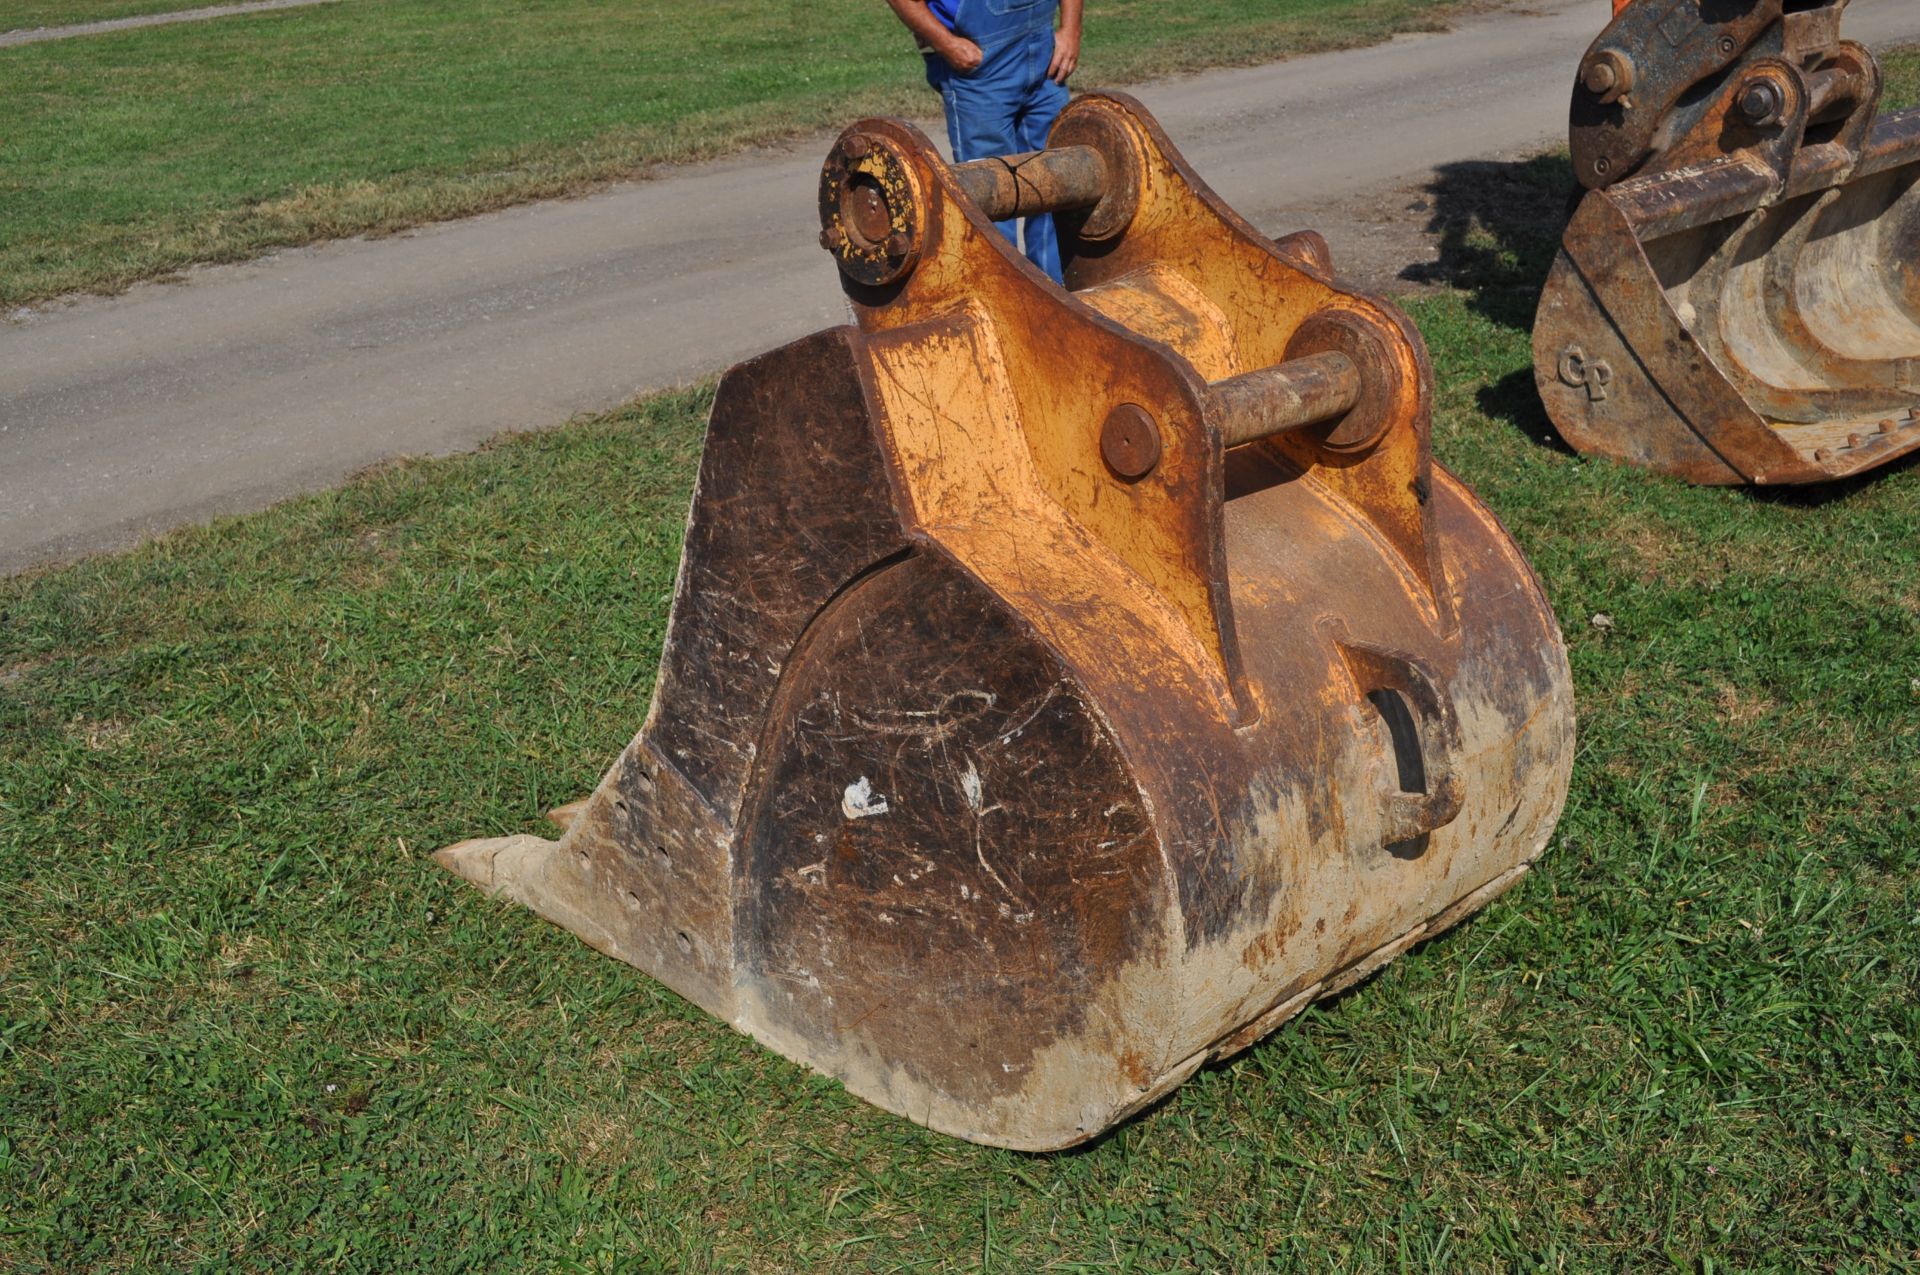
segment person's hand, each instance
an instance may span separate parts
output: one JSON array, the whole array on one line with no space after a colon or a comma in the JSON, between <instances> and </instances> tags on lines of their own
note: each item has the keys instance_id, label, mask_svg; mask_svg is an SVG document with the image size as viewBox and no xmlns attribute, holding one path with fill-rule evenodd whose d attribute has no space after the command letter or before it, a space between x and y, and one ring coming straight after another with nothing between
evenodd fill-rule
<instances>
[{"instance_id":1,"label":"person's hand","mask_svg":"<svg viewBox=\"0 0 1920 1275\"><path fill-rule=\"evenodd\" d=\"M1054 49L1046 76L1057 84L1064 85L1077 67L1080 48L1080 34L1076 31L1070 31L1063 27L1054 32Z\"/></svg>"},{"instance_id":2,"label":"person's hand","mask_svg":"<svg viewBox=\"0 0 1920 1275\"><path fill-rule=\"evenodd\" d=\"M937 50L955 72L964 75L969 74L978 69L984 59L983 52L978 45L962 37L953 36Z\"/></svg>"}]
</instances>

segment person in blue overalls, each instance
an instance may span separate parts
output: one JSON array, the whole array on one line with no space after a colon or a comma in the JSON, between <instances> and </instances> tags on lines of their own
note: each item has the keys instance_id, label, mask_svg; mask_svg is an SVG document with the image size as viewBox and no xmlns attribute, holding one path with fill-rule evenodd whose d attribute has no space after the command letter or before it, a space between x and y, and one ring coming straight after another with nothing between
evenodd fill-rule
<instances>
[{"instance_id":1,"label":"person in blue overalls","mask_svg":"<svg viewBox=\"0 0 1920 1275\"><path fill-rule=\"evenodd\" d=\"M1069 97L1065 83L1078 64L1084 0L887 0L891 7L917 38L926 56L928 82L941 94L955 162L1043 150L1049 130ZM1061 279L1060 253L1051 215L1026 218L1023 245L1027 258L1056 281ZM1019 247L1014 220L997 223L1002 232Z\"/></svg>"}]
</instances>

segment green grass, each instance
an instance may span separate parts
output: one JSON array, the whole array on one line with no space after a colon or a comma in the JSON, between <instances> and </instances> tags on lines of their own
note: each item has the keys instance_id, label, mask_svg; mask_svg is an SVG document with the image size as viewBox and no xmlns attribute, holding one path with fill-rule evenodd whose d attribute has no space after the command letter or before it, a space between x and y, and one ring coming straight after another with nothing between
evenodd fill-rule
<instances>
[{"instance_id":1,"label":"green grass","mask_svg":"<svg viewBox=\"0 0 1920 1275\"><path fill-rule=\"evenodd\" d=\"M15 305L77 289L108 290L194 262L232 260L312 239L397 228L575 190L674 161L839 125L866 112L938 113L913 46L880 0L701 0L347 0L333 5L0 49L0 305ZM1104 0L1089 17L1083 85L1380 40L1393 32L1432 26L1460 0ZM39 5L42 20L89 16L94 5Z\"/></svg>"},{"instance_id":2,"label":"green grass","mask_svg":"<svg viewBox=\"0 0 1920 1275\"><path fill-rule=\"evenodd\" d=\"M1691 488L1553 446L1530 384L1526 327L1570 174L1553 159L1452 173L1437 189L1448 289L1414 303L1439 369L1436 450L1502 515L1543 577L1571 647L1583 739L1566 816L1540 869L1505 899L1083 1151L1040 1158L957 1144L875 1111L730 1032L636 972L445 875L426 852L467 835L545 830L539 812L586 792L643 718L707 398L687 391L456 459L395 464L332 492L0 587L0 1270L1252 1270L1912 1270L1920 1244L1920 466L1822 493L1766 496Z\"/></svg>"},{"instance_id":3,"label":"green grass","mask_svg":"<svg viewBox=\"0 0 1920 1275\"><path fill-rule=\"evenodd\" d=\"M1885 78L1885 96L1883 105L1889 109L1907 108L1920 102L1920 47L1908 46L1884 52L1881 57L1882 67Z\"/></svg>"}]
</instances>

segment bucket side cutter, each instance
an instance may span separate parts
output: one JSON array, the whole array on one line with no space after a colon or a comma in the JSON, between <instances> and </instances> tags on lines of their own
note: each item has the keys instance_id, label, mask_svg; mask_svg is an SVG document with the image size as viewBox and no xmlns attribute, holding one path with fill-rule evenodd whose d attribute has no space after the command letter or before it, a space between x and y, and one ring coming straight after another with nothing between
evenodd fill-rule
<instances>
[{"instance_id":1,"label":"bucket side cutter","mask_svg":"<svg viewBox=\"0 0 1920 1275\"><path fill-rule=\"evenodd\" d=\"M1535 376L1551 419L1570 446L1707 484L1803 484L1850 477L1920 449L1920 110L1881 115L1881 73L1870 51L1839 36L1845 0L1635 0L1623 8L1583 59L1571 113L1573 164L1583 193L1545 287L1535 328Z\"/></svg>"},{"instance_id":2,"label":"bucket side cutter","mask_svg":"<svg viewBox=\"0 0 1920 1275\"><path fill-rule=\"evenodd\" d=\"M1430 368L1405 316L1333 282L1318 235L1265 240L1201 185L1143 109L1122 95L1091 95L1068 106L1043 152L948 167L921 133L897 120L862 120L838 138L821 177L822 244L835 256L856 320L733 368L716 395L653 705L642 730L554 842L527 835L467 842L439 853L445 866L627 960L771 1048L841 1079L854 1094L946 1133L1006 1147L1049 1150L1082 1142L1506 890L1544 848L1566 794L1573 739L1569 674L1557 627L1532 574L1492 514L1429 457ZM991 221L1046 210L1058 213L1070 287L1063 291L1021 259Z\"/></svg>"}]
</instances>

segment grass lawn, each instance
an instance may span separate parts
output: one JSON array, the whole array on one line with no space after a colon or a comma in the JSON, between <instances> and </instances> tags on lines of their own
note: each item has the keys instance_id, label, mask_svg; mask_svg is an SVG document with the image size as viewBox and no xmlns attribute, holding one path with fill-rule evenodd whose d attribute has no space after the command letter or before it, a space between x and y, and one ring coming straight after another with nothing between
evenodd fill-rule
<instances>
[{"instance_id":1,"label":"grass lawn","mask_svg":"<svg viewBox=\"0 0 1920 1275\"><path fill-rule=\"evenodd\" d=\"M336 4L0 50L0 293L0 305L16 305L76 289L111 289L197 261L230 260L317 238L386 230L570 191L672 161L837 125L864 112L938 112L910 43L881 0L701 0L346 0ZM1083 85L1382 40L1392 32L1433 26L1462 0L1102 0L1089 20ZM84 20L121 7L116 0L27 4L34 22ZM31 24L9 11L5 26Z\"/></svg>"},{"instance_id":2,"label":"grass lawn","mask_svg":"<svg viewBox=\"0 0 1920 1275\"><path fill-rule=\"evenodd\" d=\"M643 718L661 635L706 398L690 391L450 460L395 464L334 491L0 588L0 1270L919 1270L1536 1269L1904 1271L1920 1256L1920 466L1809 496L1690 488L1555 447L1530 385L1527 328L1569 171L1553 158L1509 168L1485 221L1446 247L1452 288L1414 302L1440 374L1436 448L1503 516L1543 577L1571 644L1583 740L1565 821L1535 875L1493 906L1082 1152L1039 1158L955 1143L878 1112L735 1035L636 972L432 866L428 851L469 834L546 830L539 813L587 791Z\"/></svg>"}]
</instances>

